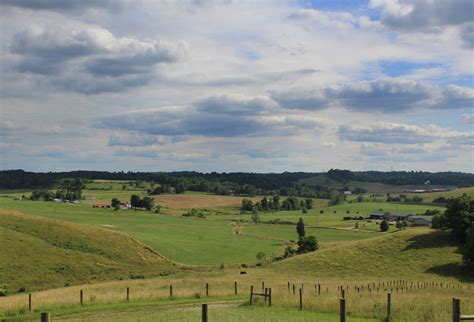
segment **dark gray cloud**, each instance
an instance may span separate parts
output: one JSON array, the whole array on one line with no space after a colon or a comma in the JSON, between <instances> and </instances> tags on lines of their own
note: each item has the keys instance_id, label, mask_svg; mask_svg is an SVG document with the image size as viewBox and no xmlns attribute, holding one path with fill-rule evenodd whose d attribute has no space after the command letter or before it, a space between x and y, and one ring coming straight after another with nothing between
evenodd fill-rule
<instances>
[{"instance_id":1,"label":"dark gray cloud","mask_svg":"<svg viewBox=\"0 0 474 322\"><path fill-rule=\"evenodd\" d=\"M258 97L249 97L237 95L222 95L220 96L214 96L199 100L195 104L198 110L203 112L219 114L240 115L253 115L262 114L269 111L278 104L269 98L264 96Z\"/></svg>"},{"instance_id":2,"label":"dark gray cloud","mask_svg":"<svg viewBox=\"0 0 474 322\"><path fill-rule=\"evenodd\" d=\"M58 88L89 94L118 91L147 84L156 76L155 65L159 64L174 63L187 54L187 45L183 43L171 44L158 41L144 41L134 38L117 38L107 30L99 27L80 24L73 24L64 28L54 25L34 25L21 32L16 33L12 38L9 46L10 52L17 57L17 62L14 66L17 72L50 76L46 82Z\"/></svg>"},{"instance_id":3,"label":"dark gray cloud","mask_svg":"<svg viewBox=\"0 0 474 322\"><path fill-rule=\"evenodd\" d=\"M196 135L210 137L232 137L283 136L294 135L302 131L316 131L324 126L323 122L307 116L279 116L269 110L277 104L265 96L246 97L232 95L211 97L197 101L194 105L186 107L182 106L139 111L110 117L100 120L97 126L104 128L125 130L147 135L158 135L175 137Z\"/></svg>"},{"instance_id":4,"label":"dark gray cloud","mask_svg":"<svg viewBox=\"0 0 474 322\"><path fill-rule=\"evenodd\" d=\"M463 87L454 85L449 85L444 89L442 93L441 98L434 106L435 108L446 109L470 109L474 108L474 88Z\"/></svg>"},{"instance_id":5,"label":"dark gray cloud","mask_svg":"<svg viewBox=\"0 0 474 322\"><path fill-rule=\"evenodd\" d=\"M386 80L373 80L347 84L327 90L327 96L338 100L344 106L349 109L368 112L375 111L381 111L390 113L394 113L407 110L415 107L425 100L429 99L432 95L433 88L423 83L410 81Z\"/></svg>"},{"instance_id":6,"label":"dark gray cloud","mask_svg":"<svg viewBox=\"0 0 474 322\"><path fill-rule=\"evenodd\" d=\"M374 6L382 9L380 20L383 24L393 29L408 30L427 30L438 27L448 25L459 25L473 21L474 3L470 0L404 0L398 5L391 4L387 2L383 3L378 1L373 1Z\"/></svg>"},{"instance_id":7,"label":"dark gray cloud","mask_svg":"<svg viewBox=\"0 0 474 322\"><path fill-rule=\"evenodd\" d=\"M465 47L469 49L473 49L474 47L474 23L464 25L460 30L461 41L462 40ZM473 15L474 17L474 12Z\"/></svg>"},{"instance_id":8,"label":"dark gray cloud","mask_svg":"<svg viewBox=\"0 0 474 322\"><path fill-rule=\"evenodd\" d=\"M391 79L379 79L370 81L362 81L346 84L336 85L313 91L301 90L296 89L289 91L272 93L271 97L279 103L282 107L293 109L316 110L324 109L333 105L339 105L351 110L362 112L376 112L395 113L405 111L421 105L426 100L432 98L435 93L436 87L424 83L412 81L406 81Z\"/></svg>"},{"instance_id":9,"label":"dark gray cloud","mask_svg":"<svg viewBox=\"0 0 474 322\"><path fill-rule=\"evenodd\" d=\"M111 10L116 10L121 9L124 5L131 1L119 0L0 0L1 5L11 6L36 10L43 10L66 11L83 11L89 9L95 8Z\"/></svg>"},{"instance_id":10,"label":"dark gray cloud","mask_svg":"<svg viewBox=\"0 0 474 322\"><path fill-rule=\"evenodd\" d=\"M271 97L281 105L282 107L290 109L317 110L323 109L328 107L330 103L330 97L329 99L323 91L287 91L283 92L275 92L271 93Z\"/></svg>"},{"instance_id":11,"label":"dark gray cloud","mask_svg":"<svg viewBox=\"0 0 474 322\"><path fill-rule=\"evenodd\" d=\"M351 83L335 85L313 91L294 89L289 91L271 92L271 97L279 103L281 107L290 109L319 110L338 105L350 110L361 112L367 112L398 113L417 108L462 109L473 107L474 97L474 89L467 87L449 85L444 89L437 86L422 82L396 79L378 79L370 81L360 81Z\"/></svg>"}]
</instances>

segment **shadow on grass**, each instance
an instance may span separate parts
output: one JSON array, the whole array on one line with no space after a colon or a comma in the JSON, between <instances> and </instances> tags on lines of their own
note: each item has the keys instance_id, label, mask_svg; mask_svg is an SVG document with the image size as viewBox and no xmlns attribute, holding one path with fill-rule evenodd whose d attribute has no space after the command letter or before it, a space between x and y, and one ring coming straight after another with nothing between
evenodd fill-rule
<instances>
[{"instance_id":1,"label":"shadow on grass","mask_svg":"<svg viewBox=\"0 0 474 322\"><path fill-rule=\"evenodd\" d=\"M433 230L425 234L417 235L407 240L410 243L402 250L404 251L420 249L427 249L449 247L458 247L459 245L452 240L448 231L438 230ZM445 264L434 266L426 270L427 273L433 273L442 276L455 278L461 282L474 282L474 272L472 272L465 266L460 263L448 263ZM459 248L455 253L460 253Z\"/></svg>"},{"instance_id":2,"label":"shadow on grass","mask_svg":"<svg viewBox=\"0 0 474 322\"><path fill-rule=\"evenodd\" d=\"M431 267L425 272L432 273L446 277L450 277L455 278L461 282L466 282L470 283L474 282L474 272L470 272L468 268L459 263L450 263Z\"/></svg>"},{"instance_id":3,"label":"shadow on grass","mask_svg":"<svg viewBox=\"0 0 474 322\"><path fill-rule=\"evenodd\" d=\"M449 232L440 230L434 230L424 234L417 235L408 239L409 244L403 249L404 251L408 250L433 248L450 247L457 246L457 244L451 240Z\"/></svg>"}]
</instances>

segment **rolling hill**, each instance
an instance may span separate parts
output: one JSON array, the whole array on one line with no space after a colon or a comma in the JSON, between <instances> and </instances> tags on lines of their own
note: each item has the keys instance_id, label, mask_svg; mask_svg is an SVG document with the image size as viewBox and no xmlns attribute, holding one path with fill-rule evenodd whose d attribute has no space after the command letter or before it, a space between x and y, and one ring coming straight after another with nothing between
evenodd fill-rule
<instances>
[{"instance_id":1,"label":"rolling hill","mask_svg":"<svg viewBox=\"0 0 474 322\"><path fill-rule=\"evenodd\" d=\"M135 240L124 234L105 229L34 216L14 211L0 210L0 244L2 248L0 255L0 270L2 274L2 283L1 288L11 294L22 290L27 292L32 291L100 281L147 277L175 271L179 268L162 257L154 251Z\"/></svg>"},{"instance_id":2,"label":"rolling hill","mask_svg":"<svg viewBox=\"0 0 474 322\"><path fill-rule=\"evenodd\" d=\"M401 278L413 280L417 278L436 278L441 276L454 278L465 281L474 281L474 274L467 271L461 264L461 256L458 252L456 246L450 241L448 232L442 231L434 231L427 228L417 228L388 234L370 239L355 241L304 255L297 256L272 265L276 270L282 272L291 272L295 274L309 274L319 277L331 277L338 276L346 278Z\"/></svg>"}]
</instances>

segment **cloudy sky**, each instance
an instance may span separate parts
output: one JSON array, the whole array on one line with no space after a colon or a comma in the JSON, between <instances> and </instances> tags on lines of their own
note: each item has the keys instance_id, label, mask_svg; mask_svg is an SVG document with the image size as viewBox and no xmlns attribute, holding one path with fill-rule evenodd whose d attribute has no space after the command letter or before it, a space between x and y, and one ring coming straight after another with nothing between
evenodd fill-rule
<instances>
[{"instance_id":1,"label":"cloudy sky","mask_svg":"<svg viewBox=\"0 0 474 322\"><path fill-rule=\"evenodd\" d=\"M0 168L51 171L79 169L165 171L179 170L280 172L285 171L322 171L332 168L390 170L473 171L474 117L473 51L474 45L474 2L470 0L314 0L310 1L164 0L0 0L0 104Z\"/></svg>"}]
</instances>

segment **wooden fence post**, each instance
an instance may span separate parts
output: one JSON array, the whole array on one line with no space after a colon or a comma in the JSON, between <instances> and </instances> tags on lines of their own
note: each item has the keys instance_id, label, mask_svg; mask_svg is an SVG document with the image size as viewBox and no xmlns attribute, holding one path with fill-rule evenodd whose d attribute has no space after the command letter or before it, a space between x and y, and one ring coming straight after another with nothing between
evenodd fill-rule
<instances>
[{"instance_id":1,"label":"wooden fence post","mask_svg":"<svg viewBox=\"0 0 474 322\"><path fill-rule=\"evenodd\" d=\"M264 291L264 302L268 301L267 300L268 292L268 288L265 288Z\"/></svg>"},{"instance_id":2,"label":"wooden fence post","mask_svg":"<svg viewBox=\"0 0 474 322\"><path fill-rule=\"evenodd\" d=\"M208 304L202 304L202 322L208 322Z\"/></svg>"},{"instance_id":3,"label":"wooden fence post","mask_svg":"<svg viewBox=\"0 0 474 322\"><path fill-rule=\"evenodd\" d=\"M126 290L126 300L129 301L129 287L127 287Z\"/></svg>"},{"instance_id":4,"label":"wooden fence post","mask_svg":"<svg viewBox=\"0 0 474 322\"><path fill-rule=\"evenodd\" d=\"M33 310L32 309L32 295L30 292L29 297L29 305L28 303L29 311Z\"/></svg>"},{"instance_id":5,"label":"wooden fence post","mask_svg":"<svg viewBox=\"0 0 474 322\"><path fill-rule=\"evenodd\" d=\"M250 306L252 306L253 302L253 290L254 288L252 284L250 291Z\"/></svg>"},{"instance_id":6,"label":"wooden fence post","mask_svg":"<svg viewBox=\"0 0 474 322\"><path fill-rule=\"evenodd\" d=\"M345 299L340 299L340 322L346 322L346 312Z\"/></svg>"},{"instance_id":7,"label":"wooden fence post","mask_svg":"<svg viewBox=\"0 0 474 322\"><path fill-rule=\"evenodd\" d=\"M269 288L269 307L273 306L272 305L272 290L273 289Z\"/></svg>"},{"instance_id":8,"label":"wooden fence post","mask_svg":"<svg viewBox=\"0 0 474 322\"><path fill-rule=\"evenodd\" d=\"M80 293L80 304L82 307L83 303L83 291L81 288Z\"/></svg>"},{"instance_id":9,"label":"wooden fence post","mask_svg":"<svg viewBox=\"0 0 474 322\"><path fill-rule=\"evenodd\" d=\"M341 291L341 295L344 300L345 298L345 291L343 288Z\"/></svg>"},{"instance_id":10,"label":"wooden fence post","mask_svg":"<svg viewBox=\"0 0 474 322\"><path fill-rule=\"evenodd\" d=\"M460 310L460 300L455 298L453 298L452 301L452 321L455 322L460 322L461 313Z\"/></svg>"},{"instance_id":11,"label":"wooden fence post","mask_svg":"<svg viewBox=\"0 0 474 322\"><path fill-rule=\"evenodd\" d=\"M263 293L265 289L264 285L265 285L264 281L262 281L262 293Z\"/></svg>"},{"instance_id":12,"label":"wooden fence post","mask_svg":"<svg viewBox=\"0 0 474 322\"><path fill-rule=\"evenodd\" d=\"M288 295L290 292L290 284L289 280L287 285L288 291Z\"/></svg>"},{"instance_id":13,"label":"wooden fence post","mask_svg":"<svg viewBox=\"0 0 474 322\"><path fill-rule=\"evenodd\" d=\"M390 321L391 315L391 293L387 293L387 321Z\"/></svg>"},{"instance_id":14,"label":"wooden fence post","mask_svg":"<svg viewBox=\"0 0 474 322\"><path fill-rule=\"evenodd\" d=\"M302 310L303 308L303 290L301 289L299 289L299 309Z\"/></svg>"},{"instance_id":15,"label":"wooden fence post","mask_svg":"<svg viewBox=\"0 0 474 322\"><path fill-rule=\"evenodd\" d=\"M321 288L321 284L318 284L318 295L320 295Z\"/></svg>"},{"instance_id":16,"label":"wooden fence post","mask_svg":"<svg viewBox=\"0 0 474 322\"><path fill-rule=\"evenodd\" d=\"M296 287L294 283L293 286L293 294L296 294Z\"/></svg>"},{"instance_id":17,"label":"wooden fence post","mask_svg":"<svg viewBox=\"0 0 474 322\"><path fill-rule=\"evenodd\" d=\"M41 322L50 322L50 316L49 312L42 312L40 316L40 318Z\"/></svg>"},{"instance_id":18,"label":"wooden fence post","mask_svg":"<svg viewBox=\"0 0 474 322\"><path fill-rule=\"evenodd\" d=\"M210 284L206 283L206 296L209 296L209 285Z\"/></svg>"},{"instance_id":19,"label":"wooden fence post","mask_svg":"<svg viewBox=\"0 0 474 322\"><path fill-rule=\"evenodd\" d=\"M234 284L234 292L236 296L238 294L238 290L237 281L235 281Z\"/></svg>"},{"instance_id":20,"label":"wooden fence post","mask_svg":"<svg viewBox=\"0 0 474 322\"><path fill-rule=\"evenodd\" d=\"M173 296L173 287L171 284L169 287L169 297L172 298Z\"/></svg>"}]
</instances>

